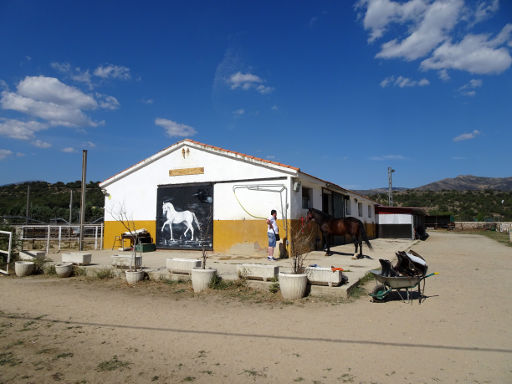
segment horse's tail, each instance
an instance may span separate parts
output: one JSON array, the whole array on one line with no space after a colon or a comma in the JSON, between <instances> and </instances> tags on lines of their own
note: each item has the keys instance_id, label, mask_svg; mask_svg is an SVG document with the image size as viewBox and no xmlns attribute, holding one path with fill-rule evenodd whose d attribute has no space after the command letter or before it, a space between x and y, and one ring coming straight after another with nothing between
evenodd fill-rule
<instances>
[{"instance_id":1,"label":"horse's tail","mask_svg":"<svg viewBox=\"0 0 512 384\"><path fill-rule=\"evenodd\" d=\"M364 224L361 220L358 220L362 238L366 244L369 248L369 249L373 249L371 244L370 243L368 238L366 232Z\"/></svg>"},{"instance_id":2,"label":"horse's tail","mask_svg":"<svg viewBox=\"0 0 512 384\"><path fill-rule=\"evenodd\" d=\"M201 229L200 224L194 212L192 212L193 218L193 219L199 230Z\"/></svg>"}]
</instances>

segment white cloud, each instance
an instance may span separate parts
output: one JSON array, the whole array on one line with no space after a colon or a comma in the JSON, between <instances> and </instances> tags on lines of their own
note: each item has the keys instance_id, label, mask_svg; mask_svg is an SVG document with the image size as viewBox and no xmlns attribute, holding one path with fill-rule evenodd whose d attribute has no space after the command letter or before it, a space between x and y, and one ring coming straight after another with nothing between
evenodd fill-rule
<instances>
[{"instance_id":1,"label":"white cloud","mask_svg":"<svg viewBox=\"0 0 512 384\"><path fill-rule=\"evenodd\" d=\"M105 79L110 78L117 79L126 80L131 78L130 69L124 66L118 66L109 64L104 66L99 66L95 69L93 73L94 75Z\"/></svg>"},{"instance_id":2,"label":"white cloud","mask_svg":"<svg viewBox=\"0 0 512 384\"><path fill-rule=\"evenodd\" d=\"M460 13L464 4L462 0L455 0L449 1L437 0L429 6L420 22L413 28L409 36L400 41L394 39L383 44L380 51L375 57L388 59L393 58L403 58L410 61L423 57L428 54L443 41L447 39L449 33L453 28L457 22Z\"/></svg>"},{"instance_id":3,"label":"white cloud","mask_svg":"<svg viewBox=\"0 0 512 384\"><path fill-rule=\"evenodd\" d=\"M506 24L496 38L491 38L489 34L474 34L469 32L474 25L494 15L499 10L499 1L495 0L480 1L466 5L464 0L411 0L404 3L390 0L359 0L355 7L363 21L363 26L369 33L368 41L371 43L392 31L395 35L382 44L380 51L376 54L377 58L387 59L398 58L408 61L423 59L420 65L421 70L437 70L441 79L445 81L449 79L448 70L454 69L477 74L500 74L512 66L512 58L507 47L512 47L512 24ZM455 33L462 34L460 39Z\"/></svg>"},{"instance_id":4,"label":"white cloud","mask_svg":"<svg viewBox=\"0 0 512 384\"><path fill-rule=\"evenodd\" d=\"M403 156L401 155L397 155L391 154L390 155L374 156L370 157L370 160L378 161L393 160L403 160L407 159Z\"/></svg>"},{"instance_id":5,"label":"white cloud","mask_svg":"<svg viewBox=\"0 0 512 384\"><path fill-rule=\"evenodd\" d=\"M9 150L5 149L0 149L0 160L2 160L11 155L13 152Z\"/></svg>"},{"instance_id":6,"label":"white cloud","mask_svg":"<svg viewBox=\"0 0 512 384\"><path fill-rule=\"evenodd\" d=\"M384 88L390 86L395 86L402 88L406 87L425 86L429 85L431 83L427 79L423 78L419 80L414 80L401 76L396 77L394 76L389 76L380 82L380 86Z\"/></svg>"},{"instance_id":7,"label":"white cloud","mask_svg":"<svg viewBox=\"0 0 512 384\"><path fill-rule=\"evenodd\" d=\"M28 122L12 119L0 118L0 136L4 136L15 139L26 140L32 140L35 136L35 132L47 129L49 125L34 121L26 121Z\"/></svg>"},{"instance_id":8,"label":"white cloud","mask_svg":"<svg viewBox=\"0 0 512 384\"><path fill-rule=\"evenodd\" d=\"M90 141L88 141L83 144L84 147L95 148L96 146L96 144Z\"/></svg>"},{"instance_id":9,"label":"white cloud","mask_svg":"<svg viewBox=\"0 0 512 384\"><path fill-rule=\"evenodd\" d=\"M279 109L277 105L273 105L271 108L271 110L276 111L280 110Z\"/></svg>"},{"instance_id":10,"label":"white cloud","mask_svg":"<svg viewBox=\"0 0 512 384\"><path fill-rule=\"evenodd\" d=\"M469 133L465 133L453 138L453 141L456 142L468 140L476 138L480 133L481 132L477 130L473 130L473 131Z\"/></svg>"},{"instance_id":11,"label":"white cloud","mask_svg":"<svg viewBox=\"0 0 512 384\"><path fill-rule=\"evenodd\" d=\"M70 63L64 63L52 62L50 65L52 68L70 78L75 81L85 83L91 89L94 87L92 81L91 75L88 69L84 71L79 67L72 68Z\"/></svg>"},{"instance_id":12,"label":"white cloud","mask_svg":"<svg viewBox=\"0 0 512 384\"><path fill-rule=\"evenodd\" d=\"M61 151L67 153L73 153L77 151L72 147L65 147L64 149L63 147Z\"/></svg>"},{"instance_id":13,"label":"white cloud","mask_svg":"<svg viewBox=\"0 0 512 384\"><path fill-rule=\"evenodd\" d=\"M118 109L120 105L118 101L115 97L98 93L95 94L95 95L97 99L98 103L101 108L112 110Z\"/></svg>"},{"instance_id":14,"label":"white cloud","mask_svg":"<svg viewBox=\"0 0 512 384\"><path fill-rule=\"evenodd\" d=\"M274 88L264 85L265 81L258 76L250 73L237 72L229 77L226 82L229 84L230 88L234 90L239 88L243 90L247 90L254 89L261 94L267 94L273 92Z\"/></svg>"},{"instance_id":15,"label":"white cloud","mask_svg":"<svg viewBox=\"0 0 512 384\"><path fill-rule=\"evenodd\" d=\"M432 56L422 61L421 68L425 70L433 69L438 70L444 70L452 69L461 70L476 74L498 74L503 72L511 66L512 60L508 49L501 46L509 41L512 31L512 24L507 24L494 40L487 34L482 34L476 35L470 34L466 35L462 41L454 44L450 40L444 43L434 51Z\"/></svg>"},{"instance_id":16,"label":"white cloud","mask_svg":"<svg viewBox=\"0 0 512 384\"><path fill-rule=\"evenodd\" d=\"M240 108L241 109L238 109L232 112L233 114L237 116L241 116L244 115L246 111L244 109Z\"/></svg>"},{"instance_id":17,"label":"white cloud","mask_svg":"<svg viewBox=\"0 0 512 384\"><path fill-rule=\"evenodd\" d=\"M147 99L142 98L144 99L141 99L141 102L145 104L149 105L154 103L154 100L150 98L145 98Z\"/></svg>"},{"instance_id":18,"label":"white cloud","mask_svg":"<svg viewBox=\"0 0 512 384\"><path fill-rule=\"evenodd\" d=\"M187 125L178 123L171 120L166 119L162 118L155 118L155 124L164 128L166 133L169 137L186 137L191 136L197 133L197 132L194 128Z\"/></svg>"},{"instance_id":19,"label":"white cloud","mask_svg":"<svg viewBox=\"0 0 512 384\"><path fill-rule=\"evenodd\" d=\"M459 88L459 90L458 90L462 95L467 96L475 96L476 94L476 88L480 88L482 86L483 82L482 80L478 79L471 79L468 83Z\"/></svg>"},{"instance_id":20,"label":"white cloud","mask_svg":"<svg viewBox=\"0 0 512 384\"><path fill-rule=\"evenodd\" d=\"M360 0L355 4L356 10L361 10L366 7L366 12L364 16L363 23L365 29L370 31L370 36L368 40L370 43L382 37L386 31L389 24L396 22L406 22L419 21L427 8L427 2L422 0L415 0L402 4L388 0ZM360 11L359 17L363 16Z\"/></svg>"},{"instance_id":21,"label":"white cloud","mask_svg":"<svg viewBox=\"0 0 512 384\"><path fill-rule=\"evenodd\" d=\"M475 19L474 23L478 23L489 18L495 13L498 11L499 7L499 0L493 0L489 1L483 1L477 5L477 8L474 15L474 19Z\"/></svg>"},{"instance_id":22,"label":"white cloud","mask_svg":"<svg viewBox=\"0 0 512 384\"><path fill-rule=\"evenodd\" d=\"M111 109L115 109L119 107L119 103L115 97L104 95L97 93L98 101L91 95L85 93L77 88L65 84L53 77L37 76L26 76L17 86L17 92L10 92L7 90L1 92L0 104L3 109L13 110L38 118L45 120L51 126L81 127L86 126L97 126L102 123L91 120L83 111L90 110L94 110L98 108Z\"/></svg>"},{"instance_id":23,"label":"white cloud","mask_svg":"<svg viewBox=\"0 0 512 384\"><path fill-rule=\"evenodd\" d=\"M47 142L38 139L34 141L33 140L32 145L33 145L39 148L50 148L51 146L51 144Z\"/></svg>"}]
</instances>

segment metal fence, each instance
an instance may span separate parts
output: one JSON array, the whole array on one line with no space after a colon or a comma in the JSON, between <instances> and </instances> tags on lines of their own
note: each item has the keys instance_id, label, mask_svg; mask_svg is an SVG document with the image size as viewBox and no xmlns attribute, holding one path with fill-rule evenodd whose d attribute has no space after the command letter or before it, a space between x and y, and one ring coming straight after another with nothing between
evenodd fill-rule
<instances>
[{"instance_id":1,"label":"metal fence","mask_svg":"<svg viewBox=\"0 0 512 384\"><path fill-rule=\"evenodd\" d=\"M43 243L47 254L52 246L60 249L67 244L69 249L78 246L80 235L80 226L76 225L23 225L16 228L23 248L24 242L31 241L34 245L37 241L38 244ZM97 249L101 249L103 245L103 224L96 225L91 224L83 226L83 242Z\"/></svg>"}]
</instances>

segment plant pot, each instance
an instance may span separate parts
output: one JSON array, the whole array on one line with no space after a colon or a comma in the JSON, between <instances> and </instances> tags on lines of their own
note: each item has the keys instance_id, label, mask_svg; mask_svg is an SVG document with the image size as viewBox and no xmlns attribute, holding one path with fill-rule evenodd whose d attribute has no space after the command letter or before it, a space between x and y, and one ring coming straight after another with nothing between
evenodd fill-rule
<instances>
[{"instance_id":1,"label":"plant pot","mask_svg":"<svg viewBox=\"0 0 512 384\"><path fill-rule=\"evenodd\" d=\"M307 284L307 274L302 274L279 273L279 284L282 295L284 299L293 300L299 299L304 297L306 292Z\"/></svg>"},{"instance_id":2,"label":"plant pot","mask_svg":"<svg viewBox=\"0 0 512 384\"><path fill-rule=\"evenodd\" d=\"M240 278L253 279L260 279L266 281L276 278L279 272L279 266L262 264L241 264L237 266L237 273Z\"/></svg>"},{"instance_id":3,"label":"plant pot","mask_svg":"<svg viewBox=\"0 0 512 384\"><path fill-rule=\"evenodd\" d=\"M140 270L136 271L125 271L126 280L128 284L132 285L137 283L143 280L144 278L144 271Z\"/></svg>"},{"instance_id":4,"label":"plant pot","mask_svg":"<svg viewBox=\"0 0 512 384\"><path fill-rule=\"evenodd\" d=\"M206 290L216 274L217 270L209 268L204 269L200 268L193 268L191 273L191 277L193 289L196 293Z\"/></svg>"},{"instance_id":5,"label":"plant pot","mask_svg":"<svg viewBox=\"0 0 512 384\"><path fill-rule=\"evenodd\" d=\"M15 272L16 276L21 277L27 276L32 274L34 270L35 266L34 262L24 261L16 261L15 264Z\"/></svg>"},{"instance_id":6,"label":"plant pot","mask_svg":"<svg viewBox=\"0 0 512 384\"><path fill-rule=\"evenodd\" d=\"M56 264L55 266L55 270L58 277L65 278L70 277L73 271L73 264L71 263L62 263L60 264Z\"/></svg>"}]
</instances>

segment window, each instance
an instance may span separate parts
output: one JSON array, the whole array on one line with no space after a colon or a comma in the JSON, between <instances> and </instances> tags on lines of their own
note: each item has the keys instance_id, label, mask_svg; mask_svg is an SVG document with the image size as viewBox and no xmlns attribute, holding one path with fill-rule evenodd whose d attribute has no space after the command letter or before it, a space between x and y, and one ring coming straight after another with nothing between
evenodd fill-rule
<instances>
[{"instance_id":1,"label":"window","mask_svg":"<svg viewBox=\"0 0 512 384\"><path fill-rule=\"evenodd\" d=\"M312 190L303 186L302 189L302 208L304 209L308 209L312 207L310 203L311 199Z\"/></svg>"},{"instance_id":2,"label":"window","mask_svg":"<svg viewBox=\"0 0 512 384\"><path fill-rule=\"evenodd\" d=\"M368 217L371 218L372 216L372 206L370 205L368 205Z\"/></svg>"},{"instance_id":3,"label":"window","mask_svg":"<svg viewBox=\"0 0 512 384\"><path fill-rule=\"evenodd\" d=\"M363 204L360 202L358 202L358 216L361 217L363 216Z\"/></svg>"},{"instance_id":4,"label":"window","mask_svg":"<svg viewBox=\"0 0 512 384\"><path fill-rule=\"evenodd\" d=\"M347 198L345 201L345 211L347 215L351 215L351 205L350 198Z\"/></svg>"}]
</instances>

